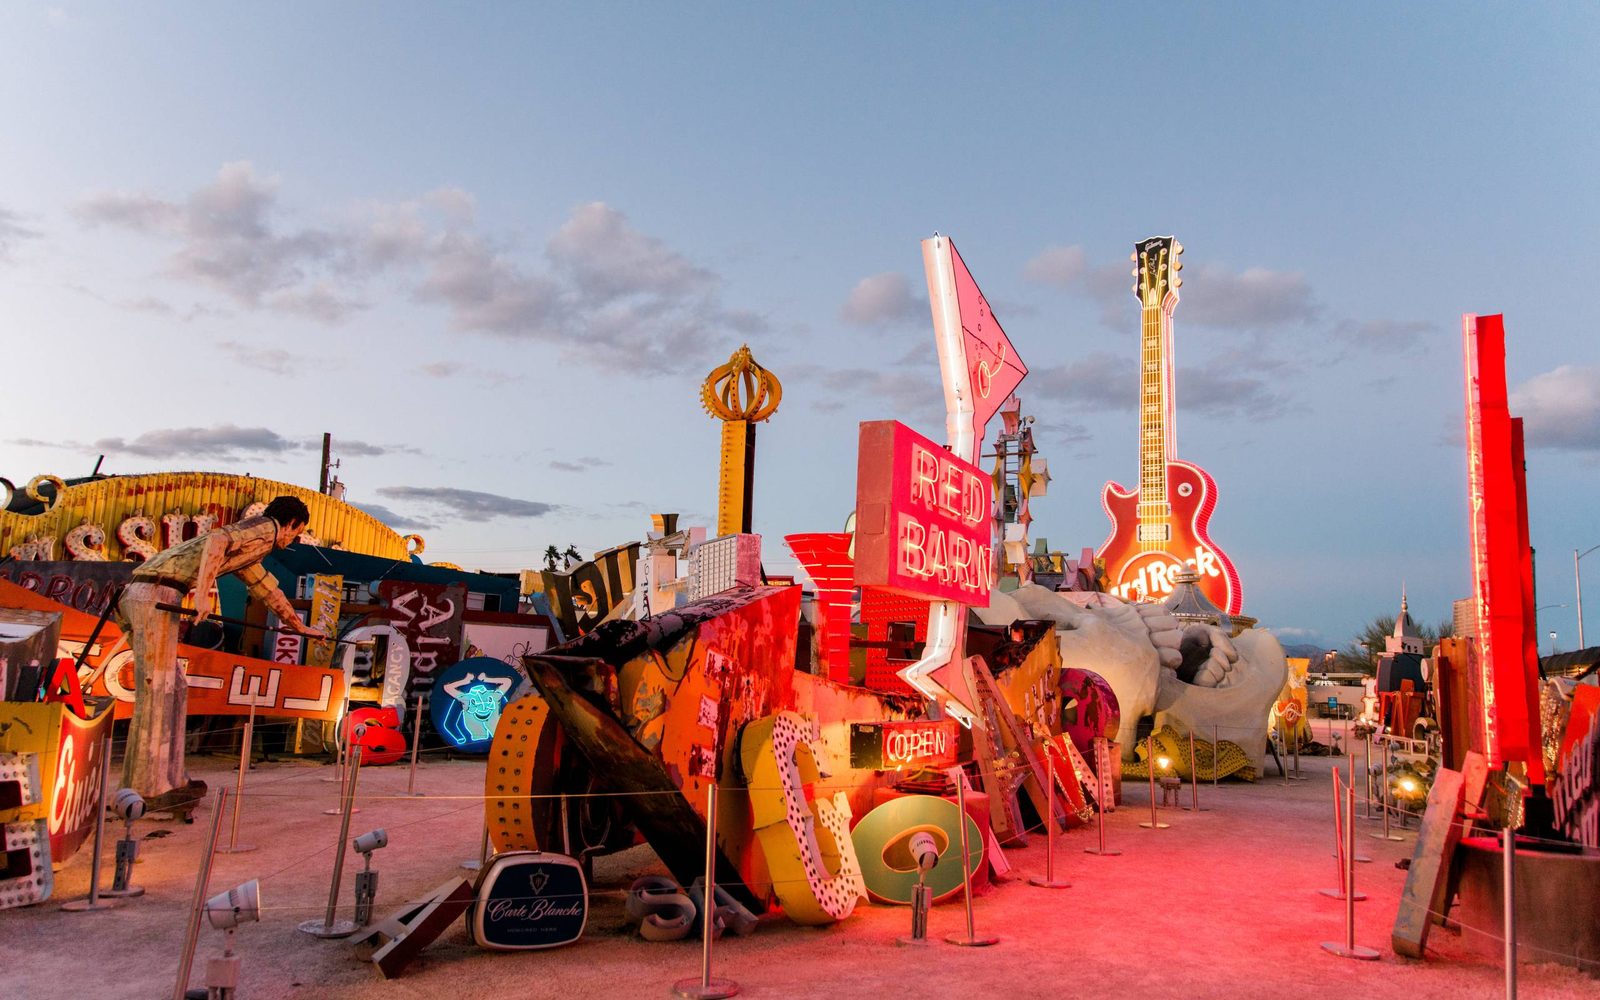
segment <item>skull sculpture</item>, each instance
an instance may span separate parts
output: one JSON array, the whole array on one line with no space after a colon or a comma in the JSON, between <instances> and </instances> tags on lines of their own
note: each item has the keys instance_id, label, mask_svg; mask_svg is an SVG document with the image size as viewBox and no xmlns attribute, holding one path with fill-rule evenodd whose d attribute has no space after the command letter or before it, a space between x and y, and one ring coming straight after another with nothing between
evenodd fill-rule
<instances>
[{"instance_id":1,"label":"skull sculpture","mask_svg":"<svg viewBox=\"0 0 1600 1000\"><path fill-rule=\"evenodd\" d=\"M1089 669L1104 676L1117 696L1122 718L1118 737L1125 759L1133 756L1139 719L1153 715L1156 728L1170 724L1180 733L1194 733L1196 739L1212 740L1214 732L1245 750L1259 774L1264 768L1269 712L1288 675L1283 649L1271 632L1253 628L1232 639L1222 629L1208 625L1183 625L1158 605L1129 603L1107 594L1077 595L1087 606L1046 588L1029 584L1009 593L994 591L989 607L976 612L986 624L1005 625L1018 619L1054 621L1063 665Z\"/></svg>"}]
</instances>

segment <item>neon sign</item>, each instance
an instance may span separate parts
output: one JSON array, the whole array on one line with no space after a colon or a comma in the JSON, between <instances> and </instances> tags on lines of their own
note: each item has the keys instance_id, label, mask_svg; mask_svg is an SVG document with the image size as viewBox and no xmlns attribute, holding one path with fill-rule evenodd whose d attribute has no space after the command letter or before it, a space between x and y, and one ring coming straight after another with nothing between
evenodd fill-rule
<instances>
[{"instance_id":1,"label":"neon sign","mask_svg":"<svg viewBox=\"0 0 1600 1000\"><path fill-rule=\"evenodd\" d=\"M1005 400L1017 387L1028 372L979 287L952 242L950 246L950 264L960 316L968 382L972 395L975 438L981 438L983 428Z\"/></svg>"},{"instance_id":2,"label":"neon sign","mask_svg":"<svg viewBox=\"0 0 1600 1000\"><path fill-rule=\"evenodd\" d=\"M1193 558L1180 560L1163 551L1145 552L1124 563L1111 589L1112 593L1126 600L1145 601L1161 599L1172 596L1177 574L1186 568L1192 570L1201 578L1222 578L1223 567L1216 553L1204 544L1195 544Z\"/></svg>"},{"instance_id":3,"label":"neon sign","mask_svg":"<svg viewBox=\"0 0 1600 1000\"><path fill-rule=\"evenodd\" d=\"M959 726L954 720L927 721L918 720L851 724L851 766L858 769L888 770L950 767L957 763Z\"/></svg>"},{"instance_id":4,"label":"neon sign","mask_svg":"<svg viewBox=\"0 0 1600 1000\"><path fill-rule=\"evenodd\" d=\"M860 424L857 507L855 582L858 586L876 586L911 595L987 607L993 569L991 542L992 494L990 480L974 465L964 461L897 421L873 421Z\"/></svg>"},{"instance_id":5,"label":"neon sign","mask_svg":"<svg viewBox=\"0 0 1600 1000\"><path fill-rule=\"evenodd\" d=\"M526 683L513 667L491 657L474 657L459 662L445 669L435 681L430 702L430 716L436 730L455 747L468 753L488 753L503 710Z\"/></svg>"}]
</instances>

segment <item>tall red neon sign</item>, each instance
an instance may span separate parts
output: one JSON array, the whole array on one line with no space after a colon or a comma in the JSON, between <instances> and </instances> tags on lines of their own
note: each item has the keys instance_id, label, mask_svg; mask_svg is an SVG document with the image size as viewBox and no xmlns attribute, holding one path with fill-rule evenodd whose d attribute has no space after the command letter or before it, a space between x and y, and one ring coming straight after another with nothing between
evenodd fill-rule
<instances>
[{"instance_id":1,"label":"tall red neon sign","mask_svg":"<svg viewBox=\"0 0 1600 1000\"><path fill-rule=\"evenodd\" d=\"M876 586L911 595L981 607L987 606L992 572L991 526L992 496L990 481L981 470L896 421L873 421L860 424L855 567L854 582L859 586Z\"/></svg>"},{"instance_id":2,"label":"tall red neon sign","mask_svg":"<svg viewBox=\"0 0 1600 1000\"><path fill-rule=\"evenodd\" d=\"M1529 760L1539 742L1531 733L1536 723L1529 696L1531 688L1524 631L1528 622L1523 602L1531 593L1531 582L1522 578L1532 567L1522 558L1527 544L1525 529L1519 525L1518 474L1512 424L1507 405L1503 317L1466 314L1463 320L1469 506L1481 689L1483 693L1483 737L1491 768L1510 761Z\"/></svg>"}]
</instances>

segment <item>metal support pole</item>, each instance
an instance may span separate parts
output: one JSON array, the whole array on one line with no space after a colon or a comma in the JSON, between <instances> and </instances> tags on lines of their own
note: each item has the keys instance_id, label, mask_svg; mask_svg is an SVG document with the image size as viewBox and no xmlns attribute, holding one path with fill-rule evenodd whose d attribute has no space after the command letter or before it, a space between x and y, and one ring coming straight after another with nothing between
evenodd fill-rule
<instances>
[{"instance_id":1,"label":"metal support pole","mask_svg":"<svg viewBox=\"0 0 1600 1000\"><path fill-rule=\"evenodd\" d=\"M1390 769L1391 743L1386 739L1383 746L1383 763L1382 796L1383 829L1381 833L1374 833L1369 836L1375 839L1394 841L1403 841L1404 837L1391 833L1391 808L1389 792L1390 780Z\"/></svg>"},{"instance_id":2,"label":"metal support pole","mask_svg":"<svg viewBox=\"0 0 1600 1000\"><path fill-rule=\"evenodd\" d=\"M192 967L202 913L207 894L213 859L230 790L223 788L218 790L218 795L209 836L198 867L195 887L186 929L184 949L181 956L172 1000L184 1000Z\"/></svg>"},{"instance_id":3,"label":"metal support pole","mask_svg":"<svg viewBox=\"0 0 1600 1000\"><path fill-rule=\"evenodd\" d=\"M463 870L474 871L481 870L487 862L489 854L489 831L487 821L487 803L485 803L485 814L480 845L480 850L478 859L463 861L460 866Z\"/></svg>"},{"instance_id":4,"label":"metal support pole","mask_svg":"<svg viewBox=\"0 0 1600 1000\"><path fill-rule=\"evenodd\" d=\"M1576 599L1578 646L1580 650L1587 648L1585 644L1585 639L1581 592L1580 555L1579 551L1574 549L1574 568Z\"/></svg>"},{"instance_id":5,"label":"metal support pole","mask_svg":"<svg viewBox=\"0 0 1600 1000\"><path fill-rule=\"evenodd\" d=\"M1299 749L1300 739L1298 733L1298 723L1293 726L1286 727L1291 731L1287 737L1293 740L1292 758L1293 762L1293 767L1292 772L1294 780L1301 780L1302 777L1300 768L1299 755Z\"/></svg>"},{"instance_id":6,"label":"metal support pole","mask_svg":"<svg viewBox=\"0 0 1600 1000\"><path fill-rule=\"evenodd\" d=\"M1283 749L1283 757L1279 760L1279 764L1286 788L1291 783L1288 757L1289 753L1289 735L1284 721L1280 715L1278 725L1278 729Z\"/></svg>"},{"instance_id":7,"label":"metal support pole","mask_svg":"<svg viewBox=\"0 0 1600 1000\"><path fill-rule=\"evenodd\" d=\"M1156 762L1153 740L1153 735L1147 737L1147 767L1151 817L1149 821L1140 823L1141 828L1156 830L1169 828L1170 824L1158 821L1156 798L1156 782L1155 778Z\"/></svg>"},{"instance_id":8,"label":"metal support pole","mask_svg":"<svg viewBox=\"0 0 1600 1000\"><path fill-rule=\"evenodd\" d=\"M1364 819L1371 820L1371 810L1372 800L1370 784L1371 766L1371 738L1370 733L1364 741L1363 793L1365 802L1364 813Z\"/></svg>"},{"instance_id":9,"label":"metal support pole","mask_svg":"<svg viewBox=\"0 0 1600 1000\"><path fill-rule=\"evenodd\" d=\"M1213 790L1217 790L1219 777L1220 745L1219 726L1213 725L1213 734L1214 738L1213 743Z\"/></svg>"},{"instance_id":10,"label":"metal support pole","mask_svg":"<svg viewBox=\"0 0 1600 1000\"><path fill-rule=\"evenodd\" d=\"M1353 784L1355 771L1354 764L1354 754L1353 747L1349 743L1347 734L1346 746L1347 750L1347 770L1351 783ZM1351 859L1358 863L1369 863L1373 860L1368 856L1358 853Z\"/></svg>"},{"instance_id":11,"label":"metal support pole","mask_svg":"<svg viewBox=\"0 0 1600 1000\"><path fill-rule=\"evenodd\" d=\"M342 871L349 838L350 817L354 810L354 802L359 774L361 748L358 744L352 748L350 758L351 764L349 781L344 787L344 807L338 836L328 903L323 920L313 919L300 923L299 930L317 937L326 938L347 937L359 928L353 921L335 921L339 890L342 882Z\"/></svg>"},{"instance_id":12,"label":"metal support pole","mask_svg":"<svg viewBox=\"0 0 1600 1000\"><path fill-rule=\"evenodd\" d=\"M1084 852L1104 856L1113 856L1122 854L1120 850L1106 848L1105 822L1106 802L1108 791L1112 784L1109 773L1112 765L1108 746L1103 739L1096 739L1095 746L1099 781L1096 794L1098 837L1098 848L1085 848Z\"/></svg>"},{"instance_id":13,"label":"metal support pole","mask_svg":"<svg viewBox=\"0 0 1600 1000\"><path fill-rule=\"evenodd\" d=\"M679 980L673 985L672 996L693 1000L717 1000L738 995L740 985L729 979L713 979L712 974L712 944L716 919L716 888L715 875L718 784L713 780L707 786L707 805L704 895L701 915L702 927L702 968L700 977Z\"/></svg>"},{"instance_id":14,"label":"metal support pole","mask_svg":"<svg viewBox=\"0 0 1600 1000\"><path fill-rule=\"evenodd\" d=\"M969 844L968 826L969 820L965 805L965 776L957 785L958 824L962 859L963 893L966 922L966 936L952 935L946 938L948 943L966 947L984 947L999 943L999 937L977 937L975 934L971 887L972 861Z\"/></svg>"},{"instance_id":15,"label":"metal support pole","mask_svg":"<svg viewBox=\"0 0 1600 1000\"><path fill-rule=\"evenodd\" d=\"M1346 837L1341 810L1341 795L1339 775L1336 766L1332 773L1336 871L1336 888L1319 890L1320 894L1335 899L1345 899L1347 884L1347 856L1345 851ZM1356 893L1355 901L1361 901L1366 898L1365 893ZM1353 770L1348 777L1353 791Z\"/></svg>"},{"instance_id":16,"label":"metal support pole","mask_svg":"<svg viewBox=\"0 0 1600 1000\"><path fill-rule=\"evenodd\" d=\"M414 717L410 756L408 783L405 795L410 796L425 797L425 793L420 793L415 790L415 781L420 743L420 732L423 709L423 699L419 696L413 709Z\"/></svg>"},{"instance_id":17,"label":"metal support pole","mask_svg":"<svg viewBox=\"0 0 1600 1000\"><path fill-rule=\"evenodd\" d=\"M1515 830L1509 826L1502 831L1503 845L1503 899L1504 907L1503 930L1505 941L1505 988L1507 1000L1515 1000L1517 993L1517 931L1515 913L1515 884L1514 876L1515 854Z\"/></svg>"},{"instance_id":18,"label":"metal support pole","mask_svg":"<svg viewBox=\"0 0 1600 1000\"><path fill-rule=\"evenodd\" d=\"M1045 823L1047 839L1047 864L1045 877L1041 878L1037 876L1030 878L1030 885L1054 889L1069 888L1071 883L1064 880L1057 880L1054 875L1054 850L1056 827L1053 817L1056 798L1055 758L1047 746L1045 755L1047 770L1046 810Z\"/></svg>"},{"instance_id":19,"label":"metal support pole","mask_svg":"<svg viewBox=\"0 0 1600 1000\"><path fill-rule=\"evenodd\" d=\"M342 761L339 775L340 791L340 805L322 811L324 815L341 815L346 809L344 801L347 786L353 785L355 781L353 774L352 759L349 755ZM364 736L364 726L357 726L352 735L352 741L359 747L358 741ZM352 814L362 811L357 807L351 806L349 810Z\"/></svg>"},{"instance_id":20,"label":"metal support pole","mask_svg":"<svg viewBox=\"0 0 1600 1000\"><path fill-rule=\"evenodd\" d=\"M1191 805L1188 809L1195 812L1204 811L1198 802L1198 773L1196 747L1192 729L1189 734L1189 743L1191 774Z\"/></svg>"},{"instance_id":21,"label":"metal support pole","mask_svg":"<svg viewBox=\"0 0 1600 1000\"><path fill-rule=\"evenodd\" d=\"M1344 869L1345 887L1346 934L1344 943L1324 942L1320 945L1324 950L1339 957L1352 958L1365 961L1376 961L1380 956L1376 950L1356 945L1354 928L1356 892L1355 887L1355 864L1347 864ZM1346 787L1346 813L1345 830L1347 855L1354 855L1354 785L1353 780Z\"/></svg>"},{"instance_id":22,"label":"metal support pole","mask_svg":"<svg viewBox=\"0 0 1600 1000\"><path fill-rule=\"evenodd\" d=\"M246 775L251 757L256 709L255 699L252 698L246 727L242 737L240 760L236 781L229 845L219 849L219 853L230 854L254 851L256 847L250 844L238 844L237 837L240 815L242 808Z\"/></svg>"},{"instance_id":23,"label":"metal support pole","mask_svg":"<svg viewBox=\"0 0 1600 1000\"><path fill-rule=\"evenodd\" d=\"M346 685L340 714L335 724L334 731L334 736L336 748L336 761L341 769L337 778L323 777L322 781L330 783L337 780L342 786L344 781L343 770L346 760L345 746L346 740L340 735L345 726L345 719L349 712L349 702L350 698L348 685Z\"/></svg>"},{"instance_id":24,"label":"metal support pole","mask_svg":"<svg viewBox=\"0 0 1600 1000\"><path fill-rule=\"evenodd\" d=\"M91 865L91 881L87 899L70 901L60 906L61 910L73 912L94 912L116 908L121 902L101 902L99 890L103 833L111 767L112 747L112 738L109 732L102 742L103 771L101 787L97 804L96 824L93 839L93 851Z\"/></svg>"}]
</instances>

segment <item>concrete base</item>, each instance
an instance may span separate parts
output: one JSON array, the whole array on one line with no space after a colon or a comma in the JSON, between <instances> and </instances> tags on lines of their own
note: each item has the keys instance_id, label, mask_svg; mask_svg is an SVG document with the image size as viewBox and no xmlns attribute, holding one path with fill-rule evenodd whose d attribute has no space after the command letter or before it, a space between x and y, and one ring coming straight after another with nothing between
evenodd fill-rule
<instances>
[{"instance_id":1,"label":"concrete base","mask_svg":"<svg viewBox=\"0 0 1600 1000\"><path fill-rule=\"evenodd\" d=\"M1519 964L1550 962L1573 966L1600 978L1600 894L1600 851L1565 854L1532 850L1532 843L1519 840L1515 860L1516 920ZM1484 955L1503 955L1502 845L1497 838L1473 837L1463 839L1455 852L1461 874L1458 917L1462 928L1462 944Z\"/></svg>"}]
</instances>

